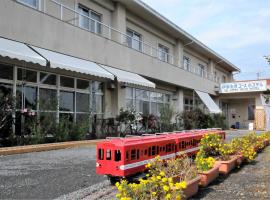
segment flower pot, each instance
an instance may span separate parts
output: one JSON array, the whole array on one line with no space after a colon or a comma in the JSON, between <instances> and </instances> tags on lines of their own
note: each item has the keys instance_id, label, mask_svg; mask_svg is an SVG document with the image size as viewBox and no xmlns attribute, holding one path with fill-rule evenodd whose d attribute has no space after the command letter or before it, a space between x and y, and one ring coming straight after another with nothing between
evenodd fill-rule
<instances>
[{"instance_id":1,"label":"flower pot","mask_svg":"<svg viewBox=\"0 0 270 200\"><path fill-rule=\"evenodd\" d=\"M237 157L236 161L236 166L239 166L243 163L244 159L243 155L240 154L235 156Z\"/></svg>"},{"instance_id":2,"label":"flower pot","mask_svg":"<svg viewBox=\"0 0 270 200\"><path fill-rule=\"evenodd\" d=\"M187 187L183 190L185 197L184 199L187 199L191 197L197 193L199 188L199 184L201 177L199 176L187 182Z\"/></svg>"},{"instance_id":3,"label":"flower pot","mask_svg":"<svg viewBox=\"0 0 270 200\"><path fill-rule=\"evenodd\" d=\"M230 160L226 161L216 161L217 164L220 164L219 169L219 173L222 174L226 175L227 174L232 170L235 168L236 164L237 156L232 156Z\"/></svg>"},{"instance_id":4,"label":"flower pot","mask_svg":"<svg viewBox=\"0 0 270 200\"><path fill-rule=\"evenodd\" d=\"M199 184L200 186L205 187L210 183L217 178L219 174L219 170L220 164L215 164L213 168L207 171L199 172L199 173L201 177Z\"/></svg>"},{"instance_id":5,"label":"flower pot","mask_svg":"<svg viewBox=\"0 0 270 200\"><path fill-rule=\"evenodd\" d=\"M263 141L264 147L265 147L269 145L269 140L265 140Z\"/></svg>"}]
</instances>

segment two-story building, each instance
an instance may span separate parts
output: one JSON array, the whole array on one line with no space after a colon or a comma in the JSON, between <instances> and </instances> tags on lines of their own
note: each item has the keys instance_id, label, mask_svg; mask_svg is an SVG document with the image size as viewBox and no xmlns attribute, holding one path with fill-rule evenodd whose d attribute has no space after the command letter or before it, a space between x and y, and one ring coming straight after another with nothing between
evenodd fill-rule
<instances>
[{"instance_id":1,"label":"two-story building","mask_svg":"<svg viewBox=\"0 0 270 200\"><path fill-rule=\"evenodd\" d=\"M31 109L42 119L58 120L65 116L74 121L83 120L91 120L93 114L97 118L107 118L116 116L121 108L132 107L145 114L152 114L159 115L159 110L162 105L169 104L173 106L176 112L192 109L199 101L203 102L210 113L222 112L227 113L228 103L219 100L218 96L219 84L233 81L233 73L240 70L227 60L144 3L138 0L1 0L0 6L0 93L11 93L17 100L16 108L22 110Z\"/></svg>"}]
</instances>

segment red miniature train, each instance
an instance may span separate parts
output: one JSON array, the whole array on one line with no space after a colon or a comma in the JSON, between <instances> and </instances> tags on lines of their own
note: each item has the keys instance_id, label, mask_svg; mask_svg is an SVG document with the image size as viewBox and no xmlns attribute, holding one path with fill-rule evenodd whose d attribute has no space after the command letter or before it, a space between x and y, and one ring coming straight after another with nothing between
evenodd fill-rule
<instances>
[{"instance_id":1,"label":"red miniature train","mask_svg":"<svg viewBox=\"0 0 270 200\"><path fill-rule=\"evenodd\" d=\"M199 148L199 144L201 139L205 134L210 133L217 134L221 135L224 140L225 138L225 132L217 129L212 130L198 130L185 132L181 132L165 133L148 136L144 136L125 138L112 138L108 140L98 143L96 149L96 170L97 174L106 175L111 179L128 177L145 171L145 165L158 155L159 155L161 159L168 159L183 154L187 154L190 156L194 155L198 152Z\"/></svg>"}]
</instances>

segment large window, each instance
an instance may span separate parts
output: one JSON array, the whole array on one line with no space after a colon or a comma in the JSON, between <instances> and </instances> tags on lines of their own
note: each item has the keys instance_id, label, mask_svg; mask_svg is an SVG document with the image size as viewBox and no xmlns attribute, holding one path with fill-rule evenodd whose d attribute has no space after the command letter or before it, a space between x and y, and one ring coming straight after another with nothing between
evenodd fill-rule
<instances>
[{"instance_id":1,"label":"large window","mask_svg":"<svg viewBox=\"0 0 270 200\"><path fill-rule=\"evenodd\" d=\"M193 110L194 105L193 102L193 98L191 97L185 97L184 100L184 109L185 111L189 111Z\"/></svg>"},{"instance_id":2,"label":"large window","mask_svg":"<svg viewBox=\"0 0 270 200\"><path fill-rule=\"evenodd\" d=\"M49 131L53 130L52 125L63 119L67 119L71 121L75 121L81 123L87 122L86 123L90 124L91 115L98 115L98 118L102 118L104 110L103 107L103 91L104 87L102 82L89 80L86 80L44 72L26 69L19 67L15 67L3 64L0 64L1 70L5 73L0 73L0 98L5 95L12 94L12 91L16 90L16 123L15 128L18 133L22 131L21 124L23 117L22 113L29 112L33 116L40 120L40 124L46 133L52 133ZM17 74L15 83L14 85L13 74Z\"/></svg>"},{"instance_id":3,"label":"large window","mask_svg":"<svg viewBox=\"0 0 270 200\"><path fill-rule=\"evenodd\" d=\"M169 48L163 45L159 44L158 49L159 53L158 51L158 58L163 61L165 62L169 62Z\"/></svg>"},{"instance_id":4,"label":"large window","mask_svg":"<svg viewBox=\"0 0 270 200\"><path fill-rule=\"evenodd\" d=\"M37 9L39 8L39 0L16 0L19 2L31 7Z\"/></svg>"},{"instance_id":5,"label":"large window","mask_svg":"<svg viewBox=\"0 0 270 200\"><path fill-rule=\"evenodd\" d=\"M128 87L125 90L125 97L126 107L129 108L134 107L138 113L139 112L140 112L144 114L153 114L157 116L161 115L160 114L160 110L163 106L171 104L170 103L171 95L162 93L149 91L145 90Z\"/></svg>"},{"instance_id":6,"label":"large window","mask_svg":"<svg viewBox=\"0 0 270 200\"><path fill-rule=\"evenodd\" d=\"M189 58L185 56L183 58L183 66L185 70L190 71L190 58Z\"/></svg>"},{"instance_id":7,"label":"large window","mask_svg":"<svg viewBox=\"0 0 270 200\"><path fill-rule=\"evenodd\" d=\"M80 14L79 17L79 25L80 27L91 31L92 32L100 34L101 32L101 14L94 12L96 11L91 10L88 8L79 4L78 9Z\"/></svg>"},{"instance_id":8,"label":"large window","mask_svg":"<svg viewBox=\"0 0 270 200\"><path fill-rule=\"evenodd\" d=\"M142 51L142 38L140 34L132 30L128 29L127 32L127 43L128 47L135 49L139 51Z\"/></svg>"}]
</instances>

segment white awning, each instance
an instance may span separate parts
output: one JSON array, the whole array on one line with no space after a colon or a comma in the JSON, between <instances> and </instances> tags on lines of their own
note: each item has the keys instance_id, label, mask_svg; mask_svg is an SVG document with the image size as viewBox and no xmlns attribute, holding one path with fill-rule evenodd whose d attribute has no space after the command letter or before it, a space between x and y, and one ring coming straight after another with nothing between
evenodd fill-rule
<instances>
[{"instance_id":1,"label":"white awning","mask_svg":"<svg viewBox=\"0 0 270 200\"><path fill-rule=\"evenodd\" d=\"M209 109L210 113L221 113L222 111L220 109L213 100L208 93L206 93L199 91L195 90L198 95L203 102L207 107Z\"/></svg>"},{"instance_id":2,"label":"white awning","mask_svg":"<svg viewBox=\"0 0 270 200\"><path fill-rule=\"evenodd\" d=\"M17 59L21 61L30 62L34 63L35 64L39 64L43 66L46 66L46 60L23 43L18 42L2 38L0 38L0 56L5 57L7 57L13 59Z\"/></svg>"},{"instance_id":3,"label":"white awning","mask_svg":"<svg viewBox=\"0 0 270 200\"><path fill-rule=\"evenodd\" d=\"M102 67L110 72L116 76L118 81L119 82L131 84L141 86L153 88L155 88L155 83L152 82L135 73L133 73L126 71L118 69L103 65L101 65Z\"/></svg>"},{"instance_id":4,"label":"white awning","mask_svg":"<svg viewBox=\"0 0 270 200\"><path fill-rule=\"evenodd\" d=\"M30 46L46 58L50 63L50 67L52 68L56 68L63 69L80 73L82 73L95 76L104 78L108 78L114 80L114 76L110 73L101 67L97 64L93 62L66 55L48 50L32 46Z\"/></svg>"}]
</instances>

